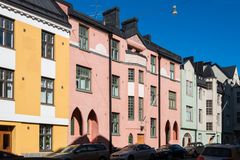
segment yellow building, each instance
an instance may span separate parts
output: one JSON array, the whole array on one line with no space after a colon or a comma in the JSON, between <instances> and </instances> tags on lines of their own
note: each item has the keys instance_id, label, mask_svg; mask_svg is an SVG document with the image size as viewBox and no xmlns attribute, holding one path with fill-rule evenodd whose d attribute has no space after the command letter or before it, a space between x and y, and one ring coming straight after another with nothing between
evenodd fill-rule
<instances>
[{"instance_id":1,"label":"yellow building","mask_svg":"<svg viewBox=\"0 0 240 160\"><path fill-rule=\"evenodd\" d=\"M26 0L1 0L0 3L0 150L7 151L19 154L39 154L55 150L59 148L67 145L68 126L69 90L69 36L70 26L68 22L68 18L56 3L55 1L49 0L40 1Z\"/></svg>"}]
</instances>

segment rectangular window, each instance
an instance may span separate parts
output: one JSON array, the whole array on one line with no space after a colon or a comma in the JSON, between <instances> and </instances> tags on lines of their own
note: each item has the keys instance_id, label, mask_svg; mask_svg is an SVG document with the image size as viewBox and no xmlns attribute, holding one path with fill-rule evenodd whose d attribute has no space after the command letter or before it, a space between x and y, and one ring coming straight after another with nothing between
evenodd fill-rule
<instances>
[{"instance_id":1,"label":"rectangular window","mask_svg":"<svg viewBox=\"0 0 240 160\"><path fill-rule=\"evenodd\" d=\"M139 83L142 84L144 83L144 72L140 70L139 71Z\"/></svg>"},{"instance_id":2,"label":"rectangular window","mask_svg":"<svg viewBox=\"0 0 240 160\"><path fill-rule=\"evenodd\" d=\"M14 24L13 20L7 19L9 18L5 18L0 16L0 46L2 46L10 48L14 48Z\"/></svg>"},{"instance_id":3,"label":"rectangular window","mask_svg":"<svg viewBox=\"0 0 240 160\"><path fill-rule=\"evenodd\" d=\"M91 69L85 67L79 66L77 66L76 69L76 86L78 90L83 91L89 91L87 92L91 91Z\"/></svg>"},{"instance_id":4,"label":"rectangular window","mask_svg":"<svg viewBox=\"0 0 240 160\"><path fill-rule=\"evenodd\" d=\"M213 111L212 100L207 100L206 103L207 103L206 106L206 115L212 115L213 114L212 109Z\"/></svg>"},{"instance_id":5,"label":"rectangular window","mask_svg":"<svg viewBox=\"0 0 240 160\"><path fill-rule=\"evenodd\" d=\"M143 121L144 117L144 109L143 111L144 106L143 108L144 103L143 102L143 98L139 97L139 121Z\"/></svg>"},{"instance_id":6,"label":"rectangular window","mask_svg":"<svg viewBox=\"0 0 240 160\"><path fill-rule=\"evenodd\" d=\"M119 129L119 113L112 113L112 134L115 135L119 135L120 134Z\"/></svg>"},{"instance_id":7,"label":"rectangular window","mask_svg":"<svg viewBox=\"0 0 240 160\"><path fill-rule=\"evenodd\" d=\"M115 97L119 97L119 77L118 76L114 76L113 74L112 79L112 96Z\"/></svg>"},{"instance_id":8,"label":"rectangular window","mask_svg":"<svg viewBox=\"0 0 240 160\"><path fill-rule=\"evenodd\" d=\"M237 112L237 123L240 123L240 112Z\"/></svg>"},{"instance_id":9,"label":"rectangular window","mask_svg":"<svg viewBox=\"0 0 240 160\"><path fill-rule=\"evenodd\" d=\"M206 125L206 130L208 131L212 131L213 130L213 126L212 122L207 122Z\"/></svg>"},{"instance_id":10,"label":"rectangular window","mask_svg":"<svg viewBox=\"0 0 240 160\"><path fill-rule=\"evenodd\" d=\"M207 88L207 90L212 90L212 82L206 82Z\"/></svg>"},{"instance_id":11,"label":"rectangular window","mask_svg":"<svg viewBox=\"0 0 240 160\"><path fill-rule=\"evenodd\" d=\"M112 41L111 46L112 55L110 56L112 56L112 60L116 60L117 62L119 59L119 42L115 40L114 41L112 38L111 43Z\"/></svg>"},{"instance_id":12,"label":"rectangular window","mask_svg":"<svg viewBox=\"0 0 240 160\"><path fill-rule=\"evenodd\" d=\"M42 32L42 57L45 58L53 60L54 58L54 35L50 33L43 31Z\"/></svg>"},{"instance_id":13,"label":"rectangular window","mask_svg":"<svg viewBox=\"0 0 240 160\"><path fill-rule=\"evenodd\" d=\"M14 88L13 77L13 71L8 70L0 68L0 98L13 99L13 92Z\"/></svg>"},{"instance_id":14,"label":"rectangular window","mask_svg":"<svg viewBox=\"0 0 240 160\"><path fill-rule=\"evenodd\" d=\"M202 109L199 109L199 123L202 123Z\"/></svg>"},{"instance_id":15,"label":"rectangular window","mask_svg":"<svg viewBox=\"0 0 240 160\"><path fill-rule=\"evenodd\" d=\"M240 103L240 92L237 92L237 103Z\"/></svg>"},{"instance_id":16,"label":"rectangular window","mask_svg":"<svg viewBox=\"0 0 240 160\"><path fill-rule=\"evenodd\" d=\"M52 126L50 125L40 125L40 151L51 151L52 149Z\"/></svg>"},{"instance_id":17,"label":"rectangular window","mask_svg":"<svg viewBox=\"0 0 240 160\"><path fill-rule=\"evenodd\" d=\"M169 109L176 109L176 92L169 91Z\"/></svg>"},{"instance_id":18,"label":"rectangular window","mask_svg":"<svg viewBox=\"0 0 240 160\"><path fill-rule=\"evenodd\" d=\"M220 126L220 113L217 113L217 125Z\"/></svg>"},{"instance_id":19,"label":"rectangular window","mask_svg":"<svg viewBox=\"0 0 240 160\"><path fill-rule=\"evenodd\" d=\"M199 88L199 99L202 100L203 93L202 88Z\"/></svg>"},{"instance_id":20,"label":"rectangular window","mask_svg":"<svg viewBox=\"0 0 240 160\"><path fill-rule=\"evenodd\" d=\"M187 80L186 83L186 94L189 96L193 96L193 83L192 82Z\"/></svg>"},{"instance_id":21,"label":"rectangular window","mask_svg":"<svg viewBox=\"0 0 240 160\"><path fill-rule=\"evenodd\" d=\"M170 79L174 80L175 78L175 67L174 63L170 63Z\"/></svg>"},{"instance_id":22,"label":"rectangular window","mask_svg":"<svg viewBox=\"0 0 240 160\"><path fill-rule=\"evenodd\" d=\"M134 82L135 72L134 74L134 69L128 69L128 81L130 82Z\"/></svg>"},{"instance_id":23,"label":"rectangular window","mask_svg":"<svg viewBox=\"0 0 240 160\"><path fill-rule=\"evenodd\" d=\"M189 106L186 106L186 120L189 121L193 121L193 107Z\"/></svg>"},{"instance_id":24,"label":"rectangular window","mask_svg":"<svg viewBox=\"0 0 240 160\"><path fill-rule=\"evenodd\" d=\"M151 118L150 131L150 136L152 137L156 137L156 119L155 118Z\"/></svg>"},{"instance_id":25,"label":"rectangular window","mask_svg":"<svg viewBox=\"0 0 240 160\"><path fill-rule=\"evenodd\" d=\"M45 78L42 78L41 81L41 103L46 104L53 105L54 95L54 80Z\"/></svg>"},{"instance_id":26,"label":"rectangular window","mask_svg":"<svg viewBox=\"0 0 240 160\"><path fill-rule=\"evenodd\" d=\"M134 120L134 97L132 96L128 96L128 119L130 120Z\"/></svg>"},{"instance_id":27,"label":"rectangular window","mask_svg":"<svg viewBox=\"0 0 240 160\"><path fill-rule=\"evenodd\" d=\"M151 55L151 73L156 73L156 56Z\"/></svg>"},{"instance_id":28,"label":"rectangular window","mask_svg":"<svg viewBox=\"0 0 240 160\"><path fill-rule=\"evenodd\" d=\"M88 28L81 25L79 25L79 45L80 49L84 50L88 50L88 35L89 37L88 32Z\"/></svg>"},{"instance_id":29,"label":"rectangular window","mask_svg":"<svg viewBox=\"0 0 240 160\"><path fill-rule=\"evenodd\" d=\"M151 91L150 95L151 99L150 98L151 102L150 100L152 106L155 106L156 104L156 100L157 102L156 97L156 87L155 86L151 86Z\"/></svg>"}]
</instances>

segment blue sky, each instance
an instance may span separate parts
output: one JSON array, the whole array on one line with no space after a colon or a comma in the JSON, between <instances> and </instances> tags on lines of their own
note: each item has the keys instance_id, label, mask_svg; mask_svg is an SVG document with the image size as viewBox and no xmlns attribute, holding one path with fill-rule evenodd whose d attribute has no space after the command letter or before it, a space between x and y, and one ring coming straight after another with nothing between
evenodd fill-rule
<instances>
[{"instance_id":1,"label":"blue sky","mask_svg":"<svg viewBox=\"0 0 240 160\"><path fill-rule=\"evenodd\" d=\"M240 0L147 0L149 1L143 0L66 0L73 4L75 9L88 15L96 15L96 10L94 6L96 4L100 5L97 10L99 21L102 17L99 15L107 9L117 6L120 8L120 15L121 21L134 17L139 18L139 30L143 35L148 34L152 34L152 40L161 46L183 57L190 56L194 56L197 61L203 60L204 61L211 61L222 66L236 65L240 68L240 11L239 13L240 5ZM174 16L171 14L172 6L176 4L177 5L178 15Z\"/></svg>"}]
</instances>

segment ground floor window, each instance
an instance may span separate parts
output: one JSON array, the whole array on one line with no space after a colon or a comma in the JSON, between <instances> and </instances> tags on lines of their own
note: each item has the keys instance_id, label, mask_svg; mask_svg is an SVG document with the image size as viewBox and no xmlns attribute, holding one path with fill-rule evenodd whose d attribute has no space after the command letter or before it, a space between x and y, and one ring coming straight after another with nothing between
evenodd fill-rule
<instances>
[{"instance_id":1,"label":"ground floor window","mask_svg":"<svg viewBox=\"0 0 240 160\"><path fill-rule=\"evenodd\" d=\"M52 126L50 125L40 125L40 151L51 151L52 149Z\"/></svg>"}]
</instances>

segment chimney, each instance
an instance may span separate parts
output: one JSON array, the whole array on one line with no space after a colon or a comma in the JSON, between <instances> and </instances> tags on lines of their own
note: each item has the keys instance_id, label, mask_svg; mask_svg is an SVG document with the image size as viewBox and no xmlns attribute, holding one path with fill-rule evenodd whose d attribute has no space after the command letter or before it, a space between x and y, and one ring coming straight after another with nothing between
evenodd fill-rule
<instances>
[{"instance_id":1,"label":"chimney","mask_svg":"<svg viewBox=\"0 0 240 160\"><path fill-rule=\"evenodd\" d=\"M114 8L108 10L104 12L103 13L103 19L104 25L114 28L120 29L120 20L119 13L120 11L118 7L114 7Z\"/></svg>"},{"instance_id":2,"label":"chimney","mask_svg":"<svg viewBox=\"0 0 240 160\"><path fill-rule=\"evenodd\" d=\"M194 61L194 57L192 56L188 57L187 57L182 60L185 62L187 62L189 60L193 65Z\"/></svg>"},{"instance_id":3,"label":"chimney","mask_svg":"<svg viewBox=\"0 0 240 160\"><path fill-rule=\"evenodd\" d=\"M131 33L136 33L138 30L138 19L136 18L132 18L127 20L123 22L122 23L122 29L124 32Z\"/></svg>"}]
</instances>

